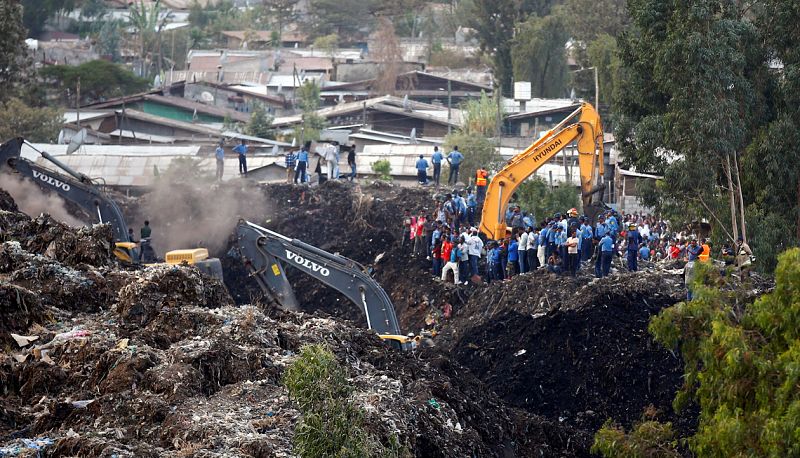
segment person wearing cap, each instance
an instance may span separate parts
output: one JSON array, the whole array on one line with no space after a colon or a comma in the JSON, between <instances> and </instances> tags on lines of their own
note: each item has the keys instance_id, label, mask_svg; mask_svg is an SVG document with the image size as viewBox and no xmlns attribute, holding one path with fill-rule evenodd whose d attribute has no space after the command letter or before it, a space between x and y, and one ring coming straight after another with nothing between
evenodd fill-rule
<instances>
[{"instance_id":1,"label":"person wearing cap","mask_svg":"<svg viewBox=\"0 0 800 458\"><path fill-rule=\"evenodd\" d=\"M606 220L608 227L608 229L611 235L612 239L616 239L619 234L619 230L620 230L618 221L613 211L608 211L609 216Z\"/></svg>"},{"instance_id":2,"label":"person wearing cap","mask_svg":"<svg viewBox=\"0 0 800 458\"><path fill-rule=\"evenodd\" d=\"M626 248L628 270L635 273L638 269L637 260L639 247L642 242L641 234L636 229L636 224L632 222L628 226L628 230L626 235L627 249Z\"/></svg>"},{"instance_id":3,"label":"person wearing cap","mask_svg":"<svg viewBox=\"0 0 800 458\"><path fill-rule=\"evenodd\" d=\"M599 246L600 247L601 261L600 275L597 276L601 278L609 275L613 256L614 242L610 233L606 233L600 241Z\"/></svg>"},{"instance_id":4,"label":"person wearing cap","mask_svg":"<svg viewBox=\"0 0 800 458\"><path fill-rule=\"evenodd\" d=\"M568 210L568 218L566 224L567 229L570 234L573 228L577 229L579 225L578 213L576 208L572 208Z\"/></svg>"},{"instance_id":5,"label":"person wearing cap","mask_svg":"<svg viewBox=\"0 0 800 458\"><path fill-rule=\"evenodd\" d=\"M415 166L417 170L418 176L418 182L423 185L427 184L427 169L429 166L427 161L422 154L420 154Z\"/></svg>"},{"instance_id":6,"label":"person wearing cap","mask_svg":"<svg viewBox=\"0 0 800 458\"><path fill-rule=\"evenodd\" d=\"M592 246L593 230L586 217L582 217L578 220L582 223L579 228L580 233L581 245L581 260L584 262L588 261L592 255Z\"/></svg>"},{"instance_id":7,"label":"person wearing cap","mask_svg":"<svg viewBox=\"0 0 800 458\"><path fill-rule=\"evenodd\" d=\"M605 222L604 216L599 216L598 221L594 229L594 240L596 244L595 263L595 275L598 277L602 277L602 250L600 245L600 241L608 234L608 228Z\"/></svg>"}]
</instances>

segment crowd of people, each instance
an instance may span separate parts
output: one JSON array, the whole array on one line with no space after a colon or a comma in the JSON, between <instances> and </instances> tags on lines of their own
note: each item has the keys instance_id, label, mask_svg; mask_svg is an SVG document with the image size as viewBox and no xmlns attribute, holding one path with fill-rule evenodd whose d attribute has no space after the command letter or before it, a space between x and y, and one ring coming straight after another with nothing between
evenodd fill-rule
<instances>
[{"instance_id":1,"label":"crowd of people","mask_svg":"<svg viewBox=\"0 0 800 458\"><path fill-rule=\"evenodd\" d=\"M510 204L505 215L507 234L503 240L487 240L476 227L481 203L471 189L462 192L455 190L451 193L436 196L433 213L404 211L400 246L414 256L430 260L433 277L448 282L451 274L454 284L468 284L470 280L491 282L502 281L540 269L559 275L575 275L584 268L592 275L601 278L610 274L616 258L618 270L638 271L642 264L652 267L655 263L680 260L690 262L707 262L713 259L711 242L685 231L673 231L668 221L646 214L617 212L610 209L598 215L594 224L574 208L537 221L534 215L521 210L520 205ZM734 245L726 245L717 254L722 262L744 268L750 265L752 252L741 237Z\"/></svg>"}]
</instances>

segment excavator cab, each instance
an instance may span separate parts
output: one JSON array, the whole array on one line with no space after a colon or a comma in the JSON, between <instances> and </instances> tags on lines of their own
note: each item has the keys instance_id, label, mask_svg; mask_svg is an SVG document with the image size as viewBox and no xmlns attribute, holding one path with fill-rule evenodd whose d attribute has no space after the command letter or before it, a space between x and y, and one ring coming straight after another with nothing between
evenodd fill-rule
<instances>
[{"instance_id":1,"label":"excavator cab","mask_svg":"<svg viewBox=\"0 0 800 458\"><path fill-rule=\"evenodd\" d=\"M412 350L417 347L418 339L415 337L411 337L402 335L386 334L379 334L379 337L387 344L391 347L400 350Z\"/></svg>"}]
</instances>

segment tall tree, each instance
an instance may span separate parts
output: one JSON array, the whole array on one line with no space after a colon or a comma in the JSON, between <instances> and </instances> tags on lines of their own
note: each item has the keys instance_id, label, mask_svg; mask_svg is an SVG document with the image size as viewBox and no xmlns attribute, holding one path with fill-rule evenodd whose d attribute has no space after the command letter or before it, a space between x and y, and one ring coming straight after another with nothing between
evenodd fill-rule
<instances>
[{"instance_id":1,"label":"tall tree","mask_svg":"<svg viewBox=\"0 0 800 458\"><path fill-rule=\"evenodd\" d=\"M21 81L30 67L30 63L27 57L27 48L25 42L27 32L22 23L22 6L17 2L3 0L0 4L0 28L3 32L0 36L0 85L5 89L0 92L0 101L5 100L13 93L7 89L12 88Z\"/></svg>"},{"instance_id":2,"label":"tall tree","mask_svg":"<svg viewBox=\"0 0 800 458\"><path fill-rule=\"evenodd\" d=\"M370 52L371 59L379 63L379 70L372 89L378 95L394 94L397 86L397 78L400 72L400 66L403 59L398 38L396 35L393 23L387 17L381 17L379 29L374 36L374 44L373 48Z\"/></svg>"},{"instance_id":3,"label":"tall tree","mask_svg":"<svg viewBox=\"0 0 800 458\"><path fill-rule=\"evenodd\" d=\"M278 32L279 37L282 35L283 31L287 25L295 21L299 17L294 7L299 3L295 0L263 0L262 3L267 12L272 16Z\"/></svg>"},{"instance_id":4,"label":"tall tree","mask_svg":"<svg viewBox=\"0 0 800 458\"><path fill-rule=\"evenodd\" d=\"M495 82L502 90L503 95L510 96L513 90L513 70L511 50L512 42L515 36L515 24L532 14L539 16L545 16L549 14L552 6L557 2L551 0L467 0L461 10L467 18L467 25L475 30L480 44L481 51L492 59Z\"/></svg>"},{"instance_id":5,"label":"tall tree","mask_svg":"<svg viewBox=\"0 0 800 458\"><path fill-rule=\"evenodd\" d=\"M564 16L559 12L543 17L530 16L525 22L519 24L516 36L512 42L511 52L515 79L519 81L531 81L532 95L536 97L564 97L566 92L567 66L565 46L570 37L565 26Z\"/></svg>"},{"instance_id":6,"label":"tall tree","mask_svg":"<svg viewBox=\"0 0 800 458\"><path fill-rule=\"evenodd\" d=\"M735 238L740 224L737 176L739 158L763 119L765 104L763 88L766 71L766 55L756 28L750 20L745 6L734 0L703 0L683 3L666 0L631 0L629 4L633 26L621 41L621 61L624 83L619 92L617 134L626 162L642 171L652 171L666 176L651 202L660 205L662 210L677 210L671 215L677 222L695 218L714 218L716 227L725 238Z\"/></svg>"}]
</instances>

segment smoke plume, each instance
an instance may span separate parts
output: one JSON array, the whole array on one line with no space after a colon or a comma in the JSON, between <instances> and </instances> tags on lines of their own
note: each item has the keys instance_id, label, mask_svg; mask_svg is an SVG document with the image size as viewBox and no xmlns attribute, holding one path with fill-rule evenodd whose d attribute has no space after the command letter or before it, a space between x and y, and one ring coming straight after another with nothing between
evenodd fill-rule
<instances>
[{"instance_id":1,"label":"smoke plume","mask_svg":"<svg viewBox=\"0 0 800 458\"><path fill-rule=\"evenodd\" d=\"M201 247L206 247L213 256L220 256L224 254L239 218L243 218L256 222L262 222L269 217L270 209L267 198L259 188L246 181L212 184L200 180L190 183L177 183L165 180L156 184L152 191L139 199L136 206L128 211L128 225L134 228L138 239L139 231L145 220L149 220L152 230L151 243L159 257L163 257L164 253L171 250Z\"/></svg>"},{"instance_id":2,"label":"smoke plume","mask_svg":"<svg viewBox=\"0 0 800 458\"><path fill-rule=\"evenodd\" d=\"M75 227L88 225L91 221L82 221L71 213L68 209L66 201L56 194L52 192L47 192L37 185L26 179L6 173L0 173L0 188L5 189L14 199L21 211L33 217L38 216L43 213L49 214L55 219Z\"/></svg>"}]
</instances>

